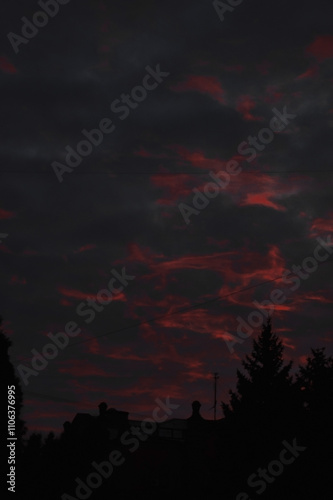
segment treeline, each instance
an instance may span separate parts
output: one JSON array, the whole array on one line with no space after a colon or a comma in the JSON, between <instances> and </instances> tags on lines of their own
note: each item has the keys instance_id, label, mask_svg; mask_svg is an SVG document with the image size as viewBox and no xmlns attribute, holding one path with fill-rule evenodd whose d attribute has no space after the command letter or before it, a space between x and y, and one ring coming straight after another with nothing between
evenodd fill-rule
<instances>
[{"instance_id":1,"label":"treeline","mask_svg":"<svg viewBox=\"0 0 333 500\"><path fill-rule=\"evenodd\" d=\"M194 498L250 500L258 497L273 500L332 498L333 445L333 358L326 355L325 348L313 349L304 365L292 376L292 363L286 363L283 356L284 348L281 340L274 333L269 319L255 341L250 354L245 357L237 374L236 391L230 391L229 401L221 403L225 417L215 423L202 421L193 426L185 441L166 441L153 436L134 453L126 457L124 465L114 470L111 477L104 477L101 485L96 488L77 488L79 477L82 483L92 469L92 463L101 464L113 449L119 449L119 443L109 441L105 432L101 429L92 434L78 437L65 430L58 439L52 432L44 440L41 434L32 434L28 439L24 439L26 428L20 418L22 403L22 392L9 357L10 343L4 332L0 331L2 388L13 383L17 386L18 454L16 498L32 499L41 498L69 500L79 498L105 499L115 495L118 499L137 498L170 498L170 494L180 498L184 490Z\"/></svg>"}]
</instances>

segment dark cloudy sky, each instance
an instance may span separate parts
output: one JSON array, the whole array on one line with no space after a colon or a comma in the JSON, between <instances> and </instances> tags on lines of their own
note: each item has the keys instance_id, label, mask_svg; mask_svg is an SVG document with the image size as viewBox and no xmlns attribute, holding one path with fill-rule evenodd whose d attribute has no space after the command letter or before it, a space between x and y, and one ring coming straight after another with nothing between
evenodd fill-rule
<instances>
[{"instance_id":1,"label":"dark cloudy sky","mask_svg":"<svg viewBox=\"0 0 333 500\"><path fill-rule=\"evenodd\" d=\"M156 399L169 397L180 405L175 416L189 417L191 400L200 399L204 416L212 419L213 371L219 372L218 400L225 399L243 355L252 349L251 338L236 346L232 354L224 341L236 332L238 315L245 319L254 309L253 301L268 299L273 289L282 287L288 299L273 311L273 328L284 340L286 358L301 363L312 347L326 346L332 355L332 262L325 262L293 291L279 280L264 284L313 255L319 236L326 240L333 232L332 182L333 64L332 1L244 1L221 21L211 1L77 1L59 6L59 12L26 43L20 43L16 54L7 34L11 32L21 36L24 15L29 21L40 8L36 1L5 1L1 5L2 47L0 62L2 99L0 234L8 234L0 243L2 288L1 311L7 333L13 341L12 362L31 366L32 348L40 351L49 340L46 334L61 332L69 321L76 321L82 332L24 387L24 417L30 429L61 431L64 420L71 420L77 411L94 412L102 399L114 407L131 412L131 416L151 415ZM51 163L65 163L65 146L75 147L84 138L81 131L95 129L103 118L111 119L116 129L59 183ZM242 170L206 207L186 224L178 208L181 202L193 207L194 187L202 192L210 180L209 173L224 170L229 159L237 160ZM122 268L136 278L89 323L77 314L78 305L108 285L112 269L121 272ZM284 107L296 117L250 162L238 150L239 144L269 125L275 108L282 111ZM148 67L157 67L169 75L124 119L110 109L111 103L142 83Z\"/></svg>"}]
</instances>

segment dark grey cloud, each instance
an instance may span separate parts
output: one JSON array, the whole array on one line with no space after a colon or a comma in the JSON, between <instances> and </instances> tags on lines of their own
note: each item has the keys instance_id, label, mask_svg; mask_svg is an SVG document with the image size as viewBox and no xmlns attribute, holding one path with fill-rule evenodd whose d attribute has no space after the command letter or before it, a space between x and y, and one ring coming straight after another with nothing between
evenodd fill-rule
<instances>
[{"instance_id":1,"label":"dark grey cloud","mask_svg":"<svg viewBox=\"0 0 333 500\"><path fill-rule=\"evenodd\" d=\"M80 2L72 0L15 55L6 33L20 33L23 15L30 19L39 7L36 1L5 2L0 10L3 39L0 80L3 99L0 179L1 185L0 213L13 212L13 218L2 215L0 231L9 235L0 245L4 291L1 311L13 341L13 361L29 356L32 348L42 349L48 331L60 332L68 321L77 321L83 333L26 387L28 426L60 429L62 421L71 418L79 403L91 410L100 400L110 398L114 406L136 412L168 394L182 401L181 415L186 416L190 399L202 399L208 417L212 384L209 373L219 370L224 381L220 396L225 398L241 356L250 350L251 339L238 346L237 356L232 359L222 336L235 331L237 315L246 318L253 308L253 300L266 300L275 284L261 285L248 292L194 309L192 314L183 313L130 329L133 325L189 305L204 302L237 289L265 281L263 269L274 278L282 265L288 268L313 254L317 236L333 232L331 155L332 123L332 55L317 57L307 49L317 38L331 36L330 2L244 2L221 22L211 2L192 1L176 2ZM297 361L314 345L330 345L332 286L328 278L331 264L327 262L287 298L290 309L274 312L275 327L293 347L285 352ZM126 302L111 302L89 326L75 312L82 299L63 295L61 288L94 295L109 282L111 269L124 267L137 278L125 289ZM177 205L193 201L193 187L203 191L210 169L220 170L222 163L237 155L243 170L187 227ZM81 130L96 128L103 117L112 119L117 128L59 184L50 164L54 161L64 162L66 145L74 148L83 138ZM282 111L284 105L297 118L250 163L239 158L238 145L270 124L274 107ZM148 67L158 66L170 75L123 121L109 109L112 102L141 83ZM44 404L29 392L76 401L57 406L57 414L44 415ZM254 120L247 120L238 104L247 98ZM207 88L190 88L189 78L201 77ZM220 86L224 102L217 100L212 82ZM203 154L204 161L196 163L194 154Z\"/></svg>"}]
</instances>

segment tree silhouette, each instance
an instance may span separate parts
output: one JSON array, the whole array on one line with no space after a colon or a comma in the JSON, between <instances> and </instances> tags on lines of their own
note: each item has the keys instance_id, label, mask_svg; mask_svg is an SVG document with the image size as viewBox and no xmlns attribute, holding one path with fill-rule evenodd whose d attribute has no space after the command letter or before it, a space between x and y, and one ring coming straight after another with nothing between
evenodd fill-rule
<instances>
[{"instance_id":1,"label":"tree silhouette","mask_svg":"<svg viewBox=\"0 0 333 500\"><path fill-rule=\"evenodd\" d=\"M304 494L300 497L317 498L327 496L327 491L331 494L332 483L331 476L333 468L333 458L332 454L333 442L333 430L332 426L333 414L333 358L325 354L325 348L311 349L311 356L308 357L305 365L300 367L296 377L296 382L303 408L304 427L299 434L302 440L308 447L308 456L306 466L301 472L302 480L304 484Z\"/></svg>"},{"instance_id":2,"label":"tree silhouette","mask_svg":"<svg viewBox=\"0 0 333 500\"><path fill-rule=\"evenodd\" d=\"M243 371L237 369L237 380L236 391L229 390L230 398L229 403L221 402L225 417L222 433L223 445L220 455L220 466L224 473L224 489L227 497L233 498L242 487L246 489L246 480L252 472L265 463L269 463L276 454L280 452L281 444L284 439L290 439L295 438L298 420L299 409L297 405L296 390L290 374L292 362L285 363L283 356L284 347L281 340L272 331L271 319L262 325L262 330L257 339L254 339L251 353L242 361ZM243 478L244 484L240 485L239 478Z\"/></svg>"},{"instance_id":3,"label":"tree silhouette","mask_svg":"<svg viewBox=\"0 0 333 500\"><path fill-rule=\"evenodd\" d=\"M298 385L301 392L303 405L306 409L306 412L315 418L329 421L333 415L333 357L326 357L325 348L311 349L312 356L308 357L306 365L299 368L299 372L296 376Z\"/></svg>"},{"instance_id":4,"label":"tree silhouette","mask_svg":"<svg viewBox=\"0 0 333 500\"><path fill-rule=\"evenodd\" d=\"M331 486L333 435L331 422L333 415L333 358L326 356L324 349L314 349L305 366L300 367L294 383L290 374L292 363L286 363L283 358L284 348L281 340L274 333L269 319L257 339L253 340L252 352L242 360L243 371L237 369L237 389L230 392L230 402L222 404L225 416L221 421L207 421L199 414L200 402L193 402L193 415L187 419L185 440L173 441L154 435L133 454L127 454L120 437L110 442L106 433L105 418L106 404L102 405L102 417L89 416L89 425L84 432L78 431L73 423L65 422L63 434L57 439L51 431L45 439L40 433L32 433L24 446L19 473L19 497L24 499L47 498L51 500L62 498L76 498L76 477L84 479L92 472L92 462L101 463L106 460L110 452L120 449L126 458L124 466L115 468L110 479L104 480L94 493L96 500L114 496L118 498L154 498L158 495L167 498L179 487L195 498L215 498L215 491L222 491L225 498L254 498L240 492L249 490L248 478L256 471L263 470L270 478L264 498L290 500L296 498L326 498L325 493ZM306 449L290 468L286 466L283 474L277 478L267 466L278 461L285 439L292 446L296 438L297 444ZM19 410L22 405L22 392L8 354L11 342L1 331L0 340L2 347L1 369L7 385L15 384ZM293 458L288 452L288 460Z\"/></svg>"},{"instance_id":5,"label":"tree silhouette","mask_svg":"<svg viewBox=\"0 0 333 500\"><path fill-rule=\"evenodd\" d=\"M290 394L292 380L290 373L292 362L284 366L283 353L284 348L280 339L272 332L271 321L269 318L267 324L262 326L262 331L257 340L253 340L253 349L251 354L246 356L242 364L247 373L245 374L237 369L237 392L229 390L230 400L229 404L222 403L222 407L226 418L233 416L238 417L253 415L257 417L262 416L266 417L275 415L280 412L283 401L287 393Z\"/></svg>"},{"instance_id":6,"label":"tree silhouette","mask_svg":"<svg viewBox=\"0 0 333 500\"><path fill-rule=\"evenodd\" d=\"M16 413L15 422L15 434L18 440L17 448L20 449L22 437L26 431L24 423L20 418L20 415L23 403L23 395L19 379L15 373L14 367L10 360L9 349L12 343L5 333L2 327L2 318L0 315L0 375L1 393L3 396L3 401L6 401L5 398L7 393L8 387L14 385L15 387L15 409ZM2 423L3 435L7 435L7 402L5 403L6 411L2 411Z\"/></svg>"},{"instance_id":7,"label":"tree silhouette","mask_svg":"<svg viewBox=\"0 0 333 500\"><path fill-rule=\"evenodd\" d=\"M236 456L242 456L244 464L258 460L258 464L266 456L273 456L283 440L296 435L302 410L300 400L297 396L297 389L290 374L292 362L285 363L283 357L284 347L277 335L273 333L271 321L269 318L267 323L262 325L262 330L257 339L254 339L251 353L242 361L243 371L237 369L237 380L236 391L229 390L230 398L229 403L221 402L225 417L225 425L229 432L228 446L232 451L230 459L237 460Z\"/></svg>"}]
</instances>

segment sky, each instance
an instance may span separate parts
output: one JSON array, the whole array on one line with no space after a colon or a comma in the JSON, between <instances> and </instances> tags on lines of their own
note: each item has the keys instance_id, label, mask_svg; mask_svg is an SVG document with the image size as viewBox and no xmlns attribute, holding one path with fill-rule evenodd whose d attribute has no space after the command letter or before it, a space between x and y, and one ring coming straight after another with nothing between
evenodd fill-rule
<instances>
[{"instance_id":1,"label":"sky","mask_svg":"<svg viewBox=\"0 0 333 500\"><path fill-rule=\"evenodd\" d=\"M333 354L332 302L333 215L331 150L333 119L333 38L331 1L234 1L226 2L196 1L80 1L45 2L43 15L40 1L3 1L1 8L2 47L0 54L0 75L3 98L1 155L0 242L2 287L1 309L5 330L12 341L11 356L24 392L23 416L29 430L62 432L62 424L80 411L97 414L97 405L102 401L137 418L151 416L158 399L180 405L171 416L182 418L190 417L192 400L200 400L204 418L213 418L213 372L219 372L217 418L223 417L219 402L228 400L228 390L235 387L236 373L269 311L272 315L273 328L285 345L285 360L293 360L295 368L306 360L311 348L326 346L327 354ZM40 353L54 335L65 331L65 326L72 336L61 334L65 348L50 348L46 367L32 368L33 348ZM22 378L23 365L31 370Z\"/></svg>"}]
</instances>

